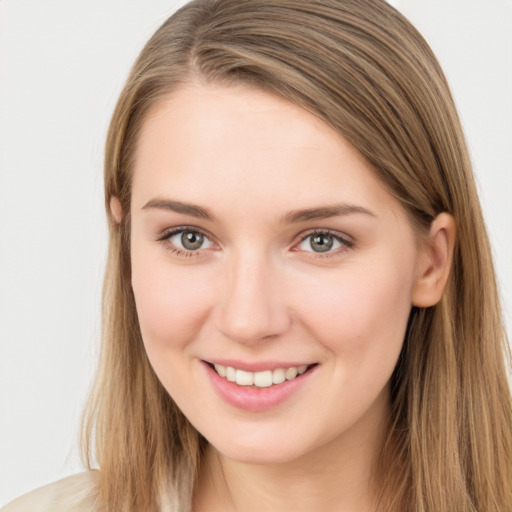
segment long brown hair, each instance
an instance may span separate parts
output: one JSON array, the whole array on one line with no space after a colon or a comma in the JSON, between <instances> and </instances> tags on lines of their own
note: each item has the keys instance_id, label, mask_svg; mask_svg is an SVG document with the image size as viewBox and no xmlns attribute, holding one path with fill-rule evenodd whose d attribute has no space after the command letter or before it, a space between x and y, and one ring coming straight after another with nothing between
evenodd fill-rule
<instances>
[{"instance_id":1,"label":"long brown hair","mask_svg":"<svg viewBox=\"0 0 512 512\"><path fill-rule=\"evenodd\" d=\"M95 456L100 466L99 495L107 511L189 510L195 481L205 443L164 390L150 366L143 347L130 282L130 222L131 170L138 134L149 108L187 82L199 80L221 84L245 83L278 95L317 115L349 141L370 162L380 180L403 205L417 230L425 230L440 212L449 212L456 220L458 236L450 279L440 303L431 308L412 310L402 353L392 379L392 406L389 433L374 476L382 510L426 512L512 511L512 411L507 377L508 353L489 244L460 122L442 70L425 40L402 15L383 0L194 0L168 19L147 43L133 67L114 111L106 145L105 170L105 202L108 213L111 197L118 197L125 213L120 224L110 220L110 248L104 288L104 330L100 367L84 424L84 452L88 461Z\"/></svg>"}]
</instances>

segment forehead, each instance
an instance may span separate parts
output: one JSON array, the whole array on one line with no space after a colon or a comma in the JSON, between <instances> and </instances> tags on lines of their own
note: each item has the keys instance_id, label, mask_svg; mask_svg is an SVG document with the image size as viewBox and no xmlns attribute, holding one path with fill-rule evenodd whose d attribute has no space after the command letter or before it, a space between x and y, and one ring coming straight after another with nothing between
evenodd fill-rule
<instances>
[{"instance_id":1,"label":"forehead","mask_svg":"<svg viewBox=\"0 0 512 512\"><path fill-rule=\"evenodd\" d=\"M400 209L399 204L386 191L363 156L341 136L323 121L294 104L271 94L243 86L226 87L209 85L191 85L179 89L153 107L146 118L139 137L134 168L132 205L136 208L157 196L165 196L218 208L257 206L257 210L307 207L319 203L359 202L363 206L372 204L374 208Z\"/></svg>"}]
</instances>

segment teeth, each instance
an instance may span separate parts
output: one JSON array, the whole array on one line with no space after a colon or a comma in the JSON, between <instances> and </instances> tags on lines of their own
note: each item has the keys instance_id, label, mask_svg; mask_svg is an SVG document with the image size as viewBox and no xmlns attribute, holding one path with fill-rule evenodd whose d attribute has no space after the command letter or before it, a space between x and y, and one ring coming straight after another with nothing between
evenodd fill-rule
<instances>
[{"instance_id":1,"label":"teeth","mask_svg":"<svg viewBox=\"0 0 512 512\"><path fill-rule=\"evenodd\" d=\"M304 365L299 367L279 368L272 371L268 370L259 372L250 372L217 364L214 367L217 373L222 377L241 386L254 386L262 388L269 387L276 384L280 384L287 380L291 380L304 373L309 365Z\"/></svg>"},{"instance_id":2,"label":"teeth","mask_svg":"<svg viewBox=\"0 0 512 512\"><path fill-rule=\"evenodd\" d=\"M236 378L235 380L238 385L245 386L249 386L253 385L254 381L254 374L251 372L249 372L237 369L235 373Z\"/></svg>"},{"instance_id":3,"label":"teeth","mask_svg":"<svg viewBox=\"0 0 512 512\"><path fill-rule=\"evenodd\" d=\"M226 377L226 367L221 365L215 365L215 369L220 376L222 377Z\"/></svg>"},{"instance_id":4,"label":"teeth","mask_svg":"<svg viewBox=\"0 0 512 512\"><path fill-rule=\"evenodd\" d=\"M231 367L227 367L226 370L226 376L227 380L231 382L235 382L236 380L236 371L235 369Z\"/></svg>"},{"instance_id":5,"label":"teeth","mask_svg":"<svg viewBox=\"0 0 512 512\"><path fill-rule=\"evenodd\" d=\"M272 378L273 384L278 384L283 383L286 379L285 374L285 370L281 368L273 371Z\"/></svg>"},{"instance_id":6,"label":"teeth","mask_svg":"<svg viewBox=\"0 0 512 512\"><path fill-rule=\"evenodd\" d=\"M292 368L288 368L285 373L286 380L291 380L297 376L298 372L298 368L294 367L290 367Z\"/></svg>"},{"instance_id":7,"label":"teeth","mask_svg":"<svg viewBox=\"0 0 512 512\"><path fill-rule=\"evenodd\" d=\"M269 387L272 385L273 377L273 372L269 370L268 371L258 372L254 373L254 385L258 387Z\"/></svg>"}]
</instances>

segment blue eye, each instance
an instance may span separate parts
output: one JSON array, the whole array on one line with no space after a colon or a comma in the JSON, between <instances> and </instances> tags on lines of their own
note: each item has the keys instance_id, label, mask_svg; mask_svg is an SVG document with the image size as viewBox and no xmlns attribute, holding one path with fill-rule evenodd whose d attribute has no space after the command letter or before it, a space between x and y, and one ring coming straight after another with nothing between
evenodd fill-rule
<instances>
[{"instance_id":1,"label":"blue eye","mask_svg":"<svg viewBox=\"0 0 512 512\"><path fill-rule=\"evenodd\" d=\"M164 237L164 239L168 240L177 251L192 252L210 248L213 244L213 243L210 239L200 232L192 229L182 229L176 230Z\"/></svg>"},{"instance_id":2,"label":"blue eye","mask_svg":"<svg viewBox=\"0 0 512 512\"><path fill-rule=\"evenodd\" d=\"M350 244L342 238L329 232L314 232L304 237L298 246L297 246L299 250L317 253L326 253L335 251L345 246L350 246Z\"/></svg>"}]
</instances>

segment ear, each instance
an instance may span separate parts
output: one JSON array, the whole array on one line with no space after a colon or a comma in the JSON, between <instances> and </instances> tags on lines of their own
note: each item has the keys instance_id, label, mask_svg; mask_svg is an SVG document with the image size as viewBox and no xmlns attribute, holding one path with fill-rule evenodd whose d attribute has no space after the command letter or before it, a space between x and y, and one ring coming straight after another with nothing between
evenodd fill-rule
<instances>
[{"instance_id":1,"label":"ear","mask_svg":"<svg viewBox=\"0 0 512 512\"><path fill-rule=\"evenodd\" d=\"M115 223L120 224L122 220L123 214L121 204L119 200L116 196L112 196L110 200L110 212L112 217L115 222Z\"/></svg>"},{"instance_id":2,"label":"ear","mask_svg":"<svg viewBox=\"0 0 512 512\"><path fill-rule=\"evenodd\" d=\"M441 213L434 220L431 225L430 231L426 239L422 241L423 246L420 251L417 280L414 285L412 297L412 304L418 307L425 308L437 304L440 300L449 276L452 263L454 249L456 237L456 226L454 218L447 213Z\"/></svg>"}]
</instances>

